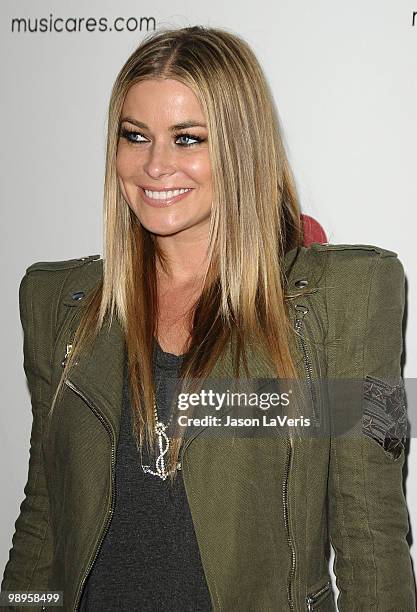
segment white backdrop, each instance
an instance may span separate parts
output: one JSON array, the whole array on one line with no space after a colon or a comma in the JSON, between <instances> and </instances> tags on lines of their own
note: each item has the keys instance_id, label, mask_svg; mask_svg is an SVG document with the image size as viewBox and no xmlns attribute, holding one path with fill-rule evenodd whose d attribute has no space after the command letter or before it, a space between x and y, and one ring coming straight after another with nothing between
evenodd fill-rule
<instances>
[{"instance_id":1,"label":"white backdrop","mask_svg":"<svg viewBox=\"0 0 417 612\"><path fill-rule=\"evenodd\" d=\"M1 42L2 122L1 241L3 296L3 320L1 358L2 408L0 412L0 484L2 493L0 533L0 576L4 569L27 475L31 421L31 410L23 370L22 337L18 309L18 286L27 266L36 261L68 259L103 252L101 219L104 166L106 112L112 83L121 65L149 30L198 24L223 27L242 36L250 43L261 62L272 85L304 213L314 216L323 226L331 243L372 243L398 252L408 280L405 379L417 378L417 271L415 213L417 186L415 178L417 131L417 15L413 26L413 11L417 11L417 3L406 0L353 0L349 3L332 0L257 0L256 5L227 3L223 0L152 2L93 0L58 2L1 0ZM417 444L411 440L408 462L407 495L412 527L417 523ZM84 20L76 31L49 31L51 22L59 29L71 18ZM44 31L29 31L41 17L45 19ZM12 18L22 18L21 24L12 30ZM409 411L414 412L417 406L409 404Z\"/></svg>"}]
</instances>

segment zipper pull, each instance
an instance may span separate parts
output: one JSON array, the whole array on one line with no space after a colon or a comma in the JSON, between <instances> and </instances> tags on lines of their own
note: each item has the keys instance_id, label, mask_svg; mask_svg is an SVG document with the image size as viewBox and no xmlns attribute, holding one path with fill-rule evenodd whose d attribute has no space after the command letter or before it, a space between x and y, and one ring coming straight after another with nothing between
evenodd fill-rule
<instances>
[{"instance_id":1,"label":"zipper pull","mask_svg":"<svg viewBox=\"0 0 417 612\"><path fill-rule=\"evenodd\" d=\"M299 304L297 304L296 303L295 308L297 312L297 320L301 320L304 319L305 315L309 312L309 308L307 306Z\"/></svg>"},{"instance_id":2,"label":"zipper pull","mask_svg":"<svg viewBox=\"0 0 417 612\"><path fill-rule=\"evenodd\" d=\"M324 586L317 591L313 593L308 594L306 598L307 608L308 612L313 612L316 608L315 604L320 605L323 600L331 589L331 582L327 582Z\"/></svg>"},{"instance_id":3,"label":"zipper pull","mask_svg":"<svg viewBox=\"0 0 417 612\"><path fill-rule=\"evenodd\" d=\"M300 304L296 304L294 307L296 311L295 320L295 328L296 332L301 333L301 330L303 326L303 322L305 315L309 312L309 308L307 306Z\"/></svg>"},{"instance_id":4,"label":"zipper pull","mask_svg":"<svg viewBox=\"0 0 417 612\"><path fill-rule=\"evenodd\" d=\"M72 348L73 345L68 343L66 345L66 351L63 359L61 363L62 368L64 368L67 361L68 357L71 352Z\"/></svg>"}]
</instances>

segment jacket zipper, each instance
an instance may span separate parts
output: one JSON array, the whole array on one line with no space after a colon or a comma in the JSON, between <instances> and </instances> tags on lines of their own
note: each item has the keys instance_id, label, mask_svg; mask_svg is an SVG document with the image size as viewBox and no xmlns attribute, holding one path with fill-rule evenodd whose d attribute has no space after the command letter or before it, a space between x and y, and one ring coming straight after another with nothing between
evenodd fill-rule
<instances>
[{"instance_id":1,"label":"jacket zipper","mask_svg":"<svg viewBox=\"0 0 417 612\"><path fill-rule=\"evenodd\" d=\"M290 438L287 438L287 451L285 469L285 477L282 490L284 515L284 520L287 536L287 540L291 553L291 565L287 581L287 595L290 609L293 610L294 606L292 590L292 581L295 573L296 561L295 548L291 537L288 516L289 516L288 507L288 482L292 456L292 443Z\"/></svg>"},{"instance_id":2,"label":"jacket zipper","mask_svg":"<svg viewBox=\"0 0 417 612\"><path fill-rule=\"evenodd\" d=\"M110 508L107 515L106 523L95 549L93 557L89 562L85 571L79 588L76 597L73 611L77 612L79 606L79 602L83 587L89 573L98 555L102 543L109 527L111 517L114 511L115 495L115 447L112 429L109 423L98 409L73 383L69 379L65 379L65 384L81 397L103 424L108 432L111 440L111 499Z\"/></svg>"},{"instance_id":3,"label":"jacket zipper","mask_svg":"<svg viewBox=\"0 0 417 612\"><path fill-rule=\"evenodd\" d=\"M288 494L288 486L289 474L292 460L293 450L291 438L287 438L287 452L285 468L285 475L282 492L283 494L283 502L284 520L287 536L287 540L291 553L291 564L287 582L287 593L289 606L290 610L294 610L294 604L292 587L296 566L296 556L295 547L291 535L289 523ZM309 309L302 305L296 305L295 329L300 340L303 354L303 361L309 385L311 398L313 403L313 419L316 420L314 394L312 382L312 366L305 342L303 333L304 329L303 320ZM297 314L301 312L301 317Z\"/></svg>"},{"instance_id":4,"label":"jacket zipper","mask_svg":"<svg viewBox=\"0 0 417 612\"><path fill-rule=\"evenodd\" d=\"M329 580L325 585L318 590L312 593L308 594L306 598L307 608L308 612L313 612L315 604L317 604L320 600L324 599L324 597L328 592L331 588L331 583Z\"/></svg>"},{"instance_id":5,"label":"jacket zipper","mask_svg":"<svg viewBox=\"0 0 417 612\"><path fill-rule=\"evenodd\" d=\"M312 404L313 423L317 425L317 416L315 408L316 402L315 392L312 379L312 364L307 349L304 336L304 317L309 311L308 307L297 304L295 306L297 313L295 320L295 329L300 342L303 354L303 360L307 376Z\"/></svg>"}]
</instances>

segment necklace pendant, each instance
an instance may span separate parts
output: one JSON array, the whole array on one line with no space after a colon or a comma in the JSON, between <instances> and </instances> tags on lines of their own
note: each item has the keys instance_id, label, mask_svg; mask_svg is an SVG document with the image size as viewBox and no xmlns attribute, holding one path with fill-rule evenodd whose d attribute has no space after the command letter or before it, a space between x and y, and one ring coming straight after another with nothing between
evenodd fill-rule
<instances>
[{"instance_id":1,"label":"necklace pendant","mask_svg":"<svg viewBox=\"0 0 417 612\"><path fill-rule=\"evenodd\" d=\"M170 443L165 431L167 427L161 422L157 422L155 429L158 439L159 455L156 460L156 468L159 476L164 480L168 477L168 473L166 470L165 465L164 455L168 452Z\"/></svg>"},{"instance_id":2,"label":"necklace pendant","mask_svg":"<svg viewBox=\"0 0 417 612\"><path fill-rule=\"evenodd\" d=\"M142 465L144 473L149 473L153 475L157 476L164 480L168 477L169 473L166 469L165 464L164 455L168 452L170 443L168 437L165 432L167 427L163 422L157 421L155 428L155 432L157 436L158 440L157 439L158 444L159 454L156 460L156 471L151 470L150 466L146 466Z\"/></svg>"},{"instance_id":3,"label":"necklace pendant","mask_svg":"<svg viewBox=\"0 0 417 612\"><path fill-rule=\"evenodd\" d=\"M170 471L166 470L164 455L168 452L170 445L169 439L166 433L165 433L168 428L169 422L167 426L161 421L158 420L158 415L156 405L154 402L154 409L156 425L154 429L157 439L159 454L156 459L156 471L151 469L150 465L143 465L141 458L141 464L143 472L151 474L160 478L165 481L169 474L173 471L182 470L181 462L178 461L175 468ZM142 459L142 452L141 457Z\"/></svg>"}]
</instances>

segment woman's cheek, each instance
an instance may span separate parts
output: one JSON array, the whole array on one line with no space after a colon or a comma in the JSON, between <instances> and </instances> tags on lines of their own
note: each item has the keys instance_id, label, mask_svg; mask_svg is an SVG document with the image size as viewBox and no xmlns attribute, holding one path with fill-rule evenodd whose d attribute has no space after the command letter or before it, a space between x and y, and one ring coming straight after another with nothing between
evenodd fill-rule
<instances>
[{"instance_id":1,"label":"woman's cheek","mask_svg":"<svg viewBox=\"0 0 417 612\"><path fill-rule=\"evenodd\" d=\"M204 183L210 181L211 177L211 166L210 161L208 157L207 152L202 152L202 154L188 164L187 168L187 172L190 176L194 176L199 182Z\"/></svg>"},{"instance_id":2,"label":"woman's cheek","mask_svg":"<svg viewBox=\"0 0 417 612\"><path fill-rule=\"evenodd\" d=\"M119 146L117 151L116 164L116 170L119 177L125 177L128 166L128 157L125 152L123 146Z\"/></svg>"},{"instance_id":3,"label":"woman's cheek","mask_svg":"<svg viewBox=\"0 0 417 612\"><path fill-rule=\"evenodd\" d=\"M121 192L123 197L128 204L129 202L129 200L126 191L124 183L123 178L118 171L118 181Z\"/></svg>"}]
</instances>

